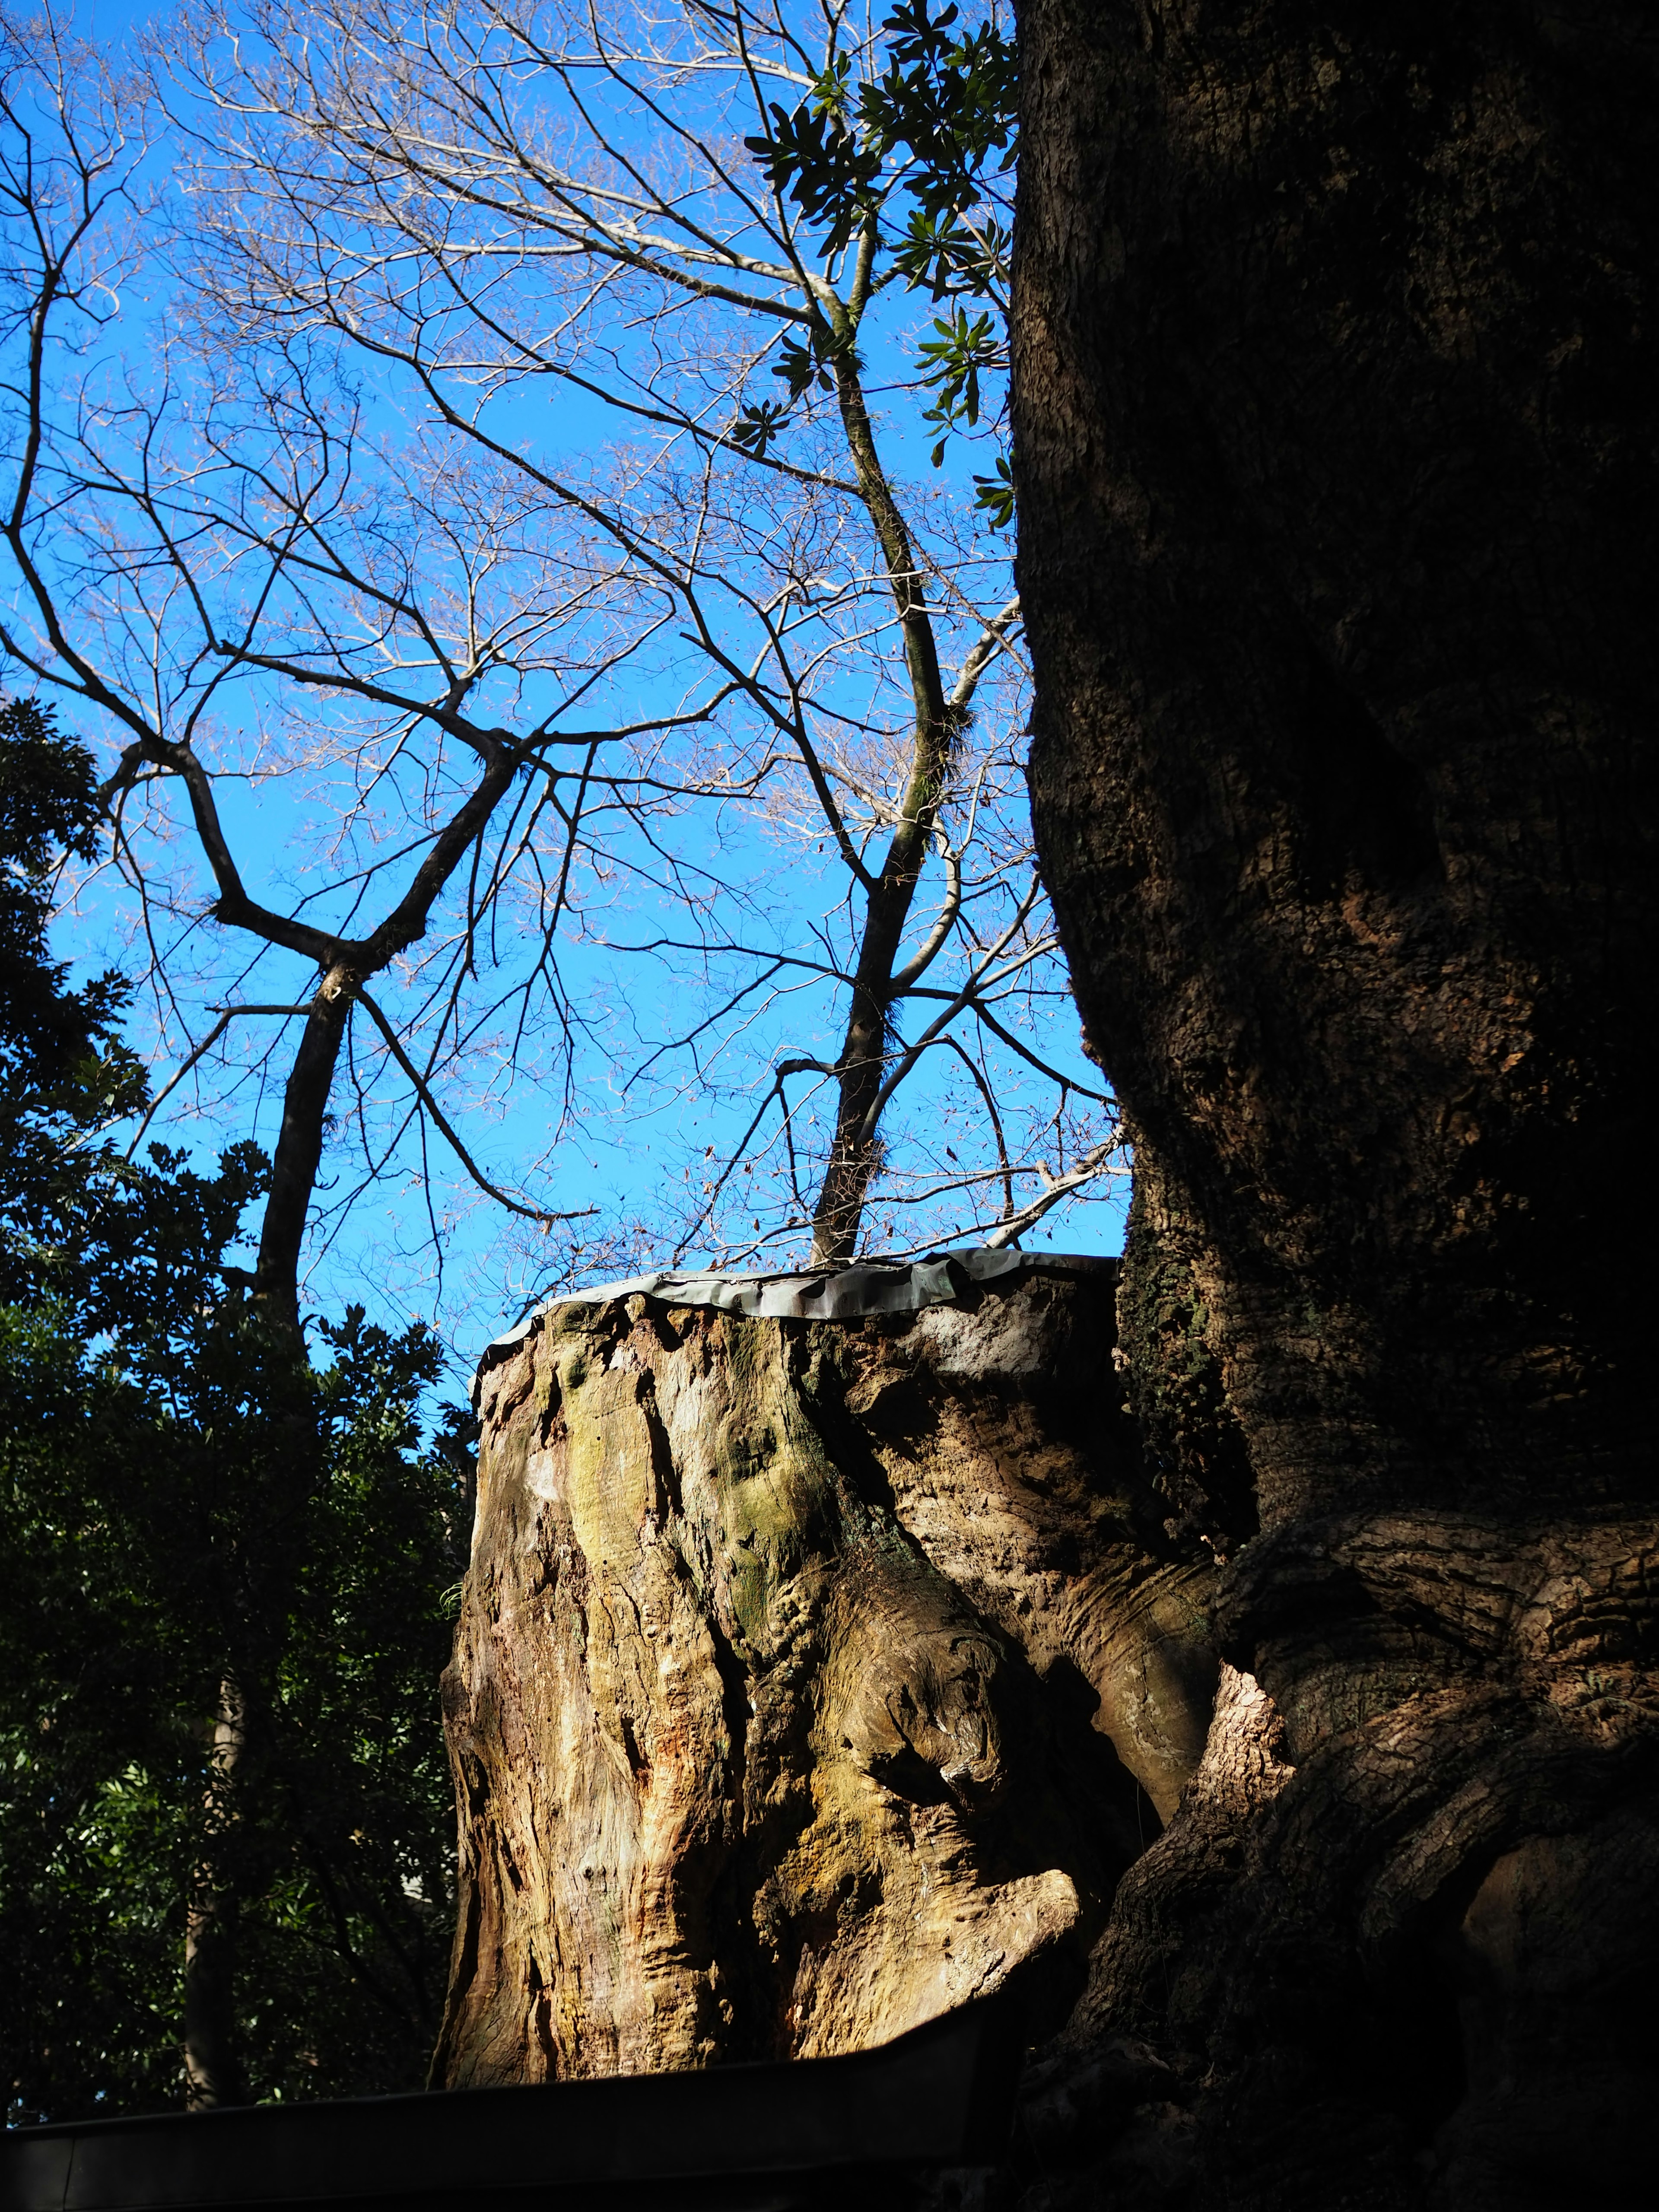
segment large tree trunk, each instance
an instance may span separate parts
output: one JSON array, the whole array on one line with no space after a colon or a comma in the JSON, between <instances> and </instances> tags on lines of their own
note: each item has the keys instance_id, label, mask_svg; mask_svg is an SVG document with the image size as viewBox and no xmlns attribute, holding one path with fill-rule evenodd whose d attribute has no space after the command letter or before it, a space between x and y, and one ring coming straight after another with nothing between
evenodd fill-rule
<instances>
[{"instance_id":1,"label":"large tree trunk","mask_svg":"<svg viewBox=\"0 0 1659 2212\"><path fill-rule=\"evenodd\" d=\"M1164 1533L1109 1362L1115 1268L994 1253L962 1267L866 1268L757 1289L709 1279L554 1306L485 1363L475 1550L446 1705L462 1825L461 1917L436 2080L451 2087L861 2048L1014 1979L1034 2027L1053 2027L1077 1995L1115 1883L1174 1806L1202 1750L1216 1673L1201 1607L1211 1567L1180 1559ZM744 1297L748 1315L696 1301Z\"/></svg>"},{"instance_id":2,"label":"large tree trunk","mask_svg":"<svg viewBox=\"0 0 1659 2212\"><path fill-rule=\"evenodd\" d=\"M1170 1827L1125 1881L1034 2124L1047 2160L1138 2203L1236 2208L1558 2205L1637 2181L1659 2095L1659 1685L1647 1277L1655 1235L1647 1048L1657 955L1654 719L1659 708L1659 52L1649 13L1620 7L1219 5L1219 0L1026 0L1015 359L1020 581L1037 678L1032 783L1037 837L1091 1046L1133 1120L1139 1194L1121 1298L1132 1397L1158 1437L1172 1525L1223 1559L1214 1614L1229 1675L1205 1766Z\"/></svg>"}]
</instances>

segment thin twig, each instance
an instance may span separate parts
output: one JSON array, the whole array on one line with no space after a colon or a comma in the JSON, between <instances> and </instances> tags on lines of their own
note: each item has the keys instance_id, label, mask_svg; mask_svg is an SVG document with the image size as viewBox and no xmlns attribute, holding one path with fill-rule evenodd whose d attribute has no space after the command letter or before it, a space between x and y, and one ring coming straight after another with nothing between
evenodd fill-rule
<instances>
[{"instance_id":1,"label":"thin twig","mask_svg":"<svg viewBox=\"0 0 1659 2212\"><path fill-rule=\"evenodd\" d=\"M527 1206L507 1194L489 1179L477 1166L400 1042L387 1018L366 991L358 984L351 993L371 1016L392 1055L416 1091L425 1109L475 1182L485 1193L514 1212L545 1226L592 1215L599 1210L595 1206L568 1212L552 1212Z\"/></svg>"}]
</instances>

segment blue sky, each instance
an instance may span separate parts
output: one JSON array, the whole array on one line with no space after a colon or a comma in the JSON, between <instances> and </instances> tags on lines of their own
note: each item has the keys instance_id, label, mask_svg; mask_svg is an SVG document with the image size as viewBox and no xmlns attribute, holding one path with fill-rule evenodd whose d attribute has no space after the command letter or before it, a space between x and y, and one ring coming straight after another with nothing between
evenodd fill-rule
<instances>
[{"instance_id":1,"label":"blue sky","mask_svg":"<svg viewBox=\"0 0 1659 2212\"><path fill-rule=\"evenodd\" d=\"M324 1310L360 1299L377 1319L428 1318L440 1328L461 1367L541 1283L669 1261L668 1229L709 1159L726 1156L751 1114L753 1085L781 1049L834 1054L838 1004L821 1001L801 1029L799 1003L758 1015L702 1075L683 1061L667 1079L639 1073L639 1042L669 1033L696 1003L697 980L681 963L616 958L593 940L597 918L615 935L650 935L677 926L673 906L636 885L606 918L600 891L584 933L564 935L558 960L568 994L592 1019L569 1103L550 1097L532 1050L483 1049L444 1094L459 1133L488 1176L541 1206L596 1211L550 1240L476 1194L435 1133L393 1146L386 1171L343 1218L330 1218L361 1170L361 1147L343 1127L325 1158L307 1292ZM757 914L785 945L805 945L838 896L832 860L821 864L809 845L780 848L774 827L730 811L684 823L674 832L682 864L755 884ZM299 774L218 787L225 823L254 895L284 910L322 887L327 833L324 795ZM240 977L229 934L205 924L185 933L205 956L203 975L165 1022L140 1016L136 1039L155 1052L158 1088L226 999L295 1005L311 988L307 963L276 951ZM252 1018L232 1029L228 1055L175 1090L149 1133L204 1150L249 1133L269 1145L280 1112L280 1081L237 1070L244 1043L270 1036L275 1018ZM961 495L984 452L957 447L942 477L930 477L918 407L898 393L881 398L889 463L937 493ZM566 390L556 404L516 398L516 432L574 462L606 433L606 416ZM133 920L131 903L106 882L93 884L59 933L63 949L87 965L100 965ZM1115 1251L1121 1242L1121 1184L1101 1201L1062 1206L1035 1235L1061 1249ZM663 710L682 674L661 658L614 682L607 704L623 717ZM954 1109L939 1060L896 1101L896 1144L907 1121L933 1144L937 1117ZM1054 1004L1031 1039L1085 1086L1098 1079L1080 1054L1070 1006ZM113 49L151 12L94 2L77 19ZM905 338L927 310L909 301L888 317L884 343L902 375ZM130 307L116 342L142 356L161 297ZM228 758L276 702L252 687L240 695L246 729L222 732ZM369 386L367 420L395 428L397 393ZM205 881L184 839L186 908L204 904ZM401 1091L382 1059L370 1085L391 1111ZM401 1019L401 1004L388 981L384 1002ZM1018 1089L1023 1073L1013 1060L1002 1080ZM984 556L994 562L1006 549L988 539ZM78 718L90 738L107 735Z\"/></svg>"}]
</instances>

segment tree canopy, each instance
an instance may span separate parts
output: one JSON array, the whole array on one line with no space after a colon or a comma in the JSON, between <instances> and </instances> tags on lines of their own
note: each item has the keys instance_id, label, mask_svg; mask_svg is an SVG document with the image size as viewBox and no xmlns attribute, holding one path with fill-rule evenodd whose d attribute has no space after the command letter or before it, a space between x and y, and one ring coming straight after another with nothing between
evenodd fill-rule
<instances>
[{"instance_id":1,"label":"tree canopy","mask_svg":"<svg viewBox=\"0 0 1659 2212\"><path fill-rule=\"evenodd\" d=\"M449 1814L434 1709L470 1510L466 1417L433 1413L442 1347L424 1326L388 1328L382 1267L327 1316L304 1274L364 1194L401 1176L425 1273L440 1270L458 1205L438 1158L526 1237L521 1290L638 1251L822 1263L958 1234L1014 1239L1114 1167L1112 1106L1079 1057L1024 813L1022 617L1008 582L1003 400L1014 58L1004 21L911 0L879 21L765 5L589 14L456 4L420 20L373 0L317 11L260 0L161 21L120 69L55 17L0 23L0 217L9 244L0 747L0 1551L13 1593L0 1659L0 1949L21 1998L4 2032L12 2118L414 2085L437 2020L451 1902ZM684 1120L635 1218L603 1218L585 1165L594 1123L645 1108ZM489 1120L538 1084L551 1141L503 1166ZM101 975L65 957L98 935L117 955Z\"/></svg>"},{"instance_id":2,"label":"tree canopy","mask_svg":"<svg viewBox=\"0 0 1659 2212\"><path fill-rule=\"evenodd\" d=\"M1013 72L1006 26L915 5L877 20L775 6L601 14L456 3L412 23L379 0L304 9L192 10L155 29L139 80L117 82L64 35L15 56L6 98L17 155L4 192L19 261L15 487L4 536L19 595L3 640L13 666L113 740L114 865L167 1114L251 1115L273 1158L255 1293L293 1310L300 1273L389 1176L414 1178L425 1195L395 1231L441 1269L463 1185L512 1213L528 1289L635 1249L772 1264L1027 1231L1072 1196L1109 1194L1116 1150L1110 1102L1081 1057L1025 823L1021 621L1008 578L1001 394ZM597 1218L593 1154L647 1142L650 1194L621 1218ZM534 1145L501 1164L491 1120ZM296 837L252 830L304 807Z\"/></svg>"},{"instance_id":3,"label":"tree canopy","mask_svg":"<svg viewBox=\"0 0 1659 2212\"><path fill-rule=\"evenodd\" d=\"M9 1995L0 2042L9 2120L85 2116L173 2101L181 2094L189 1931L205 1889L234 1901L238 1924L234 2087L263 2096L417 2084L436 2016L448 1941L448 1792L436 1727L436 1688L465 1545L465 1479L455 1458L420 1446L415 1405L439 1371L436 1341L419 1327L394 1340L354 1310L320 1328L319 1360L301 1357L247 1304L245 1276L225 1255L268 1183L264 1156L244 1141L204 1175L161 1144L129 1160L109 1133L143 1108L144 1074L115 1031L125 992L114 977L75 991L46 945L53 866L96 834L91 760L26 700L0 707L0 848L7 933L0 1023L6 1137L0 1167L0 1946ZM240 1739L234 1760L215 1731L232 1683Z\"/></svg>"}]
</instances>

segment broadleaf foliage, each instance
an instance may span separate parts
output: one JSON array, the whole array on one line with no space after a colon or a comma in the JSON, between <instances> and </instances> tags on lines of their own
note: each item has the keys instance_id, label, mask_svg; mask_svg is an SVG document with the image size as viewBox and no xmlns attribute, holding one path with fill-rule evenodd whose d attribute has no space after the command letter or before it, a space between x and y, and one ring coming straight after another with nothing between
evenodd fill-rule
<instances>
[{"instance_id":1,"label":"broadleaf foliage","mask_svg":"<svg viewBox=\"0 0 1659 2212\"><path fill-rule=\"evenodd\" d=\"M836 54L793 111L770 103L766 132L744 140L775 191L795 207L827 259L860 246L872 257L873 289L895 283L928 293L936 302L988 299L992 304L972 316L955 304L917 349L921 380L938 395L922 418L942 432L932 458L940 466L950 433L978 427L983 407L982 378L1006 368L1006 295L1012 240L1008 228L987 204L988 180L1012 170L1018 82L1014 44L994 19L965 30L955 2L933 14L928 0L903 0L882 23L885 68L855 82L849 55ZM744 449L763 458L794 404L815 385L830 389L823 343L783 339L773 373L785 383L788 401L744 408L729 434ZM981 495L978 503L999 529L1012 520L1012 501Z\"/></svg>"},{"instance_id":2,"label":"broadleaf foliage","mask_svg":"<svg viewBox=\"0 0 1659 2212\"><path fill-rule=\"evenodd\" d=\"M283 2097L418 2087L435 2026L450 1929L450 1802L436 1705L470 1506L464 1420L452 1416L447 1449L421 1449L414 1408L438 1376L438 1346L419 1326L394 1337L354 1310L319 1331L322 1359L308 1358L251 1308L234 1254L244 1210L264 1194L268 1163L252 1144L234 1145L209 1174L162 1146L128 1161L106 1133L112 1117L142 1109L144 1074L115 1030L125 992L116 976L75 990L46 942L58 860L94 856L99 823L89 759L33 701L0 708L0 1568L9 1595L0 1617L0 2043L9 2121L94 2116L178 2103L182 2096L181 2014L186 1903L205 1863L234 1899L238 1929L238 2057L245 2094ZM245 1753L228 1776L210 1755L210 1716L233 1679L247 1717Z\"/></svg>"}]
</instances>

